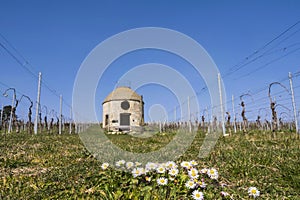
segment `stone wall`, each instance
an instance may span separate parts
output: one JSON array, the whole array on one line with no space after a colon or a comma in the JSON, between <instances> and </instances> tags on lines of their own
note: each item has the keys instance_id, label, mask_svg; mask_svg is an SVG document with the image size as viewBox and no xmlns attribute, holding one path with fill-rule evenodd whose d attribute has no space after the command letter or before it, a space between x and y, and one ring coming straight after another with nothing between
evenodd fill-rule
<instances>
[{"instance_id":1,"label":"stone wall","mask_svg":"<svg viewBox=\"0 0 300 200\"><path fill-rule=\"evenodd\" d=\"M108 129L112 130L114 126L115 128L119 127L120 121L120 114L123 113L129 113L130 115L130 126L140 126L141 122L143 122L143 103L139 101L133 100L127 100L128 101L130 106L129 109L125 110L121 107L121 103L126 100L112 100L103 104L103 128L108 128L109 125L110 128ZM105 123L106 115L110 116L109 117L109 122L108 126L107 127Z\"/></svg>"}]
</instances>

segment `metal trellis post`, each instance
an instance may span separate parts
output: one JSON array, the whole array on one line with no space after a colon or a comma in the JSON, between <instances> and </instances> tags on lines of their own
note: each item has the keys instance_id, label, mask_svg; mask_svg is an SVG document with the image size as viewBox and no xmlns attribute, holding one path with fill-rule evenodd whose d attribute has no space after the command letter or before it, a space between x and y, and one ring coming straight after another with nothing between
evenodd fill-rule
<instances>
[{"instance_id":1,"label":"metal trellis post","mask_svg":"<svg viewBox=\"0 0 300 200\"><path fill-rule=\"evenodd\" d=\"M221 109L221 118L222 126L223 136L227 135L226 134L225 124L224 117L224 112L223 101L222 94L221 81L221 77L219 72L218 75L218 82L219 90Z\"/></svg>"},{"instance_id":2,"label":"metal trellis post","mask_svg":"<svg viewBox=\"0 0 300 200\"><path fill-rule=\"evenodd\" d=\"M291 90L292 100L294 115L295 125L296 129L296 133L299 133L298 127L298 123L297 114L295 101L294 92L292 80L292 75L290 71L289 74L290 88Z\"/></svg>"},{"instance_id":3,"label":"metal trellis post","mask_svg":"<svg viewBox=\"0 0 300 200\"><path fill-rule=\"evenodd\" d=\"M63 133L62 132L62 95L60 95L60 109L59 124L59 134Z\"/></svg>"},{"instance_id":4,"label":"metal trellis post","mask_svg":"<svg viewBox=\"0 0 300 200\"><path fill-rule=\"evenodd\" d=\"M35 116L34 129L34 133L37 134L38 130L38 120L40 100L41 86L42 73L40 72L39 71L38 87L37 99L36 104L36 112Z\"/></svg>"},{"instance_id":5,"label":"metal trellis post","mask_svg":"<svg viewBox=\"0 0 300 200\"><path fill-rule=\"evenodd\" d=\"M234 126L234 132L236 133L237 132L236 123L236 117L234 105L234 95L232 95L232 108L234 116L233 122Z\"/></svg>"}]
</instances>

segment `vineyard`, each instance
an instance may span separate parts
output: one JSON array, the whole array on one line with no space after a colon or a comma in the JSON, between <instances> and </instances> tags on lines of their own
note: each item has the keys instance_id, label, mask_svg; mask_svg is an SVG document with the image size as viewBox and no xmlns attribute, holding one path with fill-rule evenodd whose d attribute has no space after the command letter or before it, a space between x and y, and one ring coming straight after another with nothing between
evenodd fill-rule
<instances>
[{"instance_id":1,"label":"vineyard","mask_svg":"<svg viewBox=\"0 0 300 200\"><path fill-rule=\"evenodd\" d=\"M48 112L47 106L37 106L36 113L38 117L33 124L31 117L33 104L30 98L24 94L21 98L12 97L13 104L2 108L1 115L0 159L1 163L1 188L0 198L23 199L37 198L42 199L68 199L72 198L95 199L225 199L246 199L250 198L271 199L298 199L300 191L299 161L300 149L300 136L298 128L298 117L292 83L292 75L281 82L273 82L261 90L255 93L244 93L237 99L232 98L228 103L232 103L232 107L228 108L222 119L213 115L213 110L207 107L199 112L188 109L188 121L174 117L173 121L164 120L153 122L147 122L140 128L141 132L110 132L101 128L102 124L94 123L75 122L71 117L65 117L52 110ZM173 151L181 156L157 162L155 156L152 161L142 162L151 158L147 153L159 151L174 140L178 134L182 136L170 152L162 152L159 157L168 158ZM124 151L145 155L145 159L130 159L120 156L107 146L108 140ZM17 108L23 97L29 99L28 118L18 119ZM216 140L207 156L201 157L199 153L206 140ZM179 154L180 142L188 139L192 140L184 154ZM7 88L4 93L4 97L11 90L15 93L15 88ZM241 100L235 107L234 100ZM285 84L289 79L290 89ZM257 105L257 98L263 103ZM270 90L276 86L278 91ZM218 137L209 137L219 133ZM300 75L294 74L295 80ZM216 109L221 110L219 104ZM240 107L240 114L236 111Z\"/></svg>"}]
</instances>

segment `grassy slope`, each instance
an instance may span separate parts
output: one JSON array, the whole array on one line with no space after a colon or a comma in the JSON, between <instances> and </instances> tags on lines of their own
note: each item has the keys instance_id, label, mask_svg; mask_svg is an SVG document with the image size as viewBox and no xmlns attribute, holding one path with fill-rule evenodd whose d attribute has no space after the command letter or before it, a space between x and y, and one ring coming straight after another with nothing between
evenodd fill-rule
<instances>
[{"instance_id":1,"label":"grassy slope","mask_svg":"<svg viewBox=\"0 0 300 200\"><path fill-rule=\"evenodd\" d=\"M149 188L146 184L138 183L132 178L130 174L110 169L106 171L101 170L101 164L86 151L78 135L45 135L11 134L0 137L0 198L23 199L57 198L62 199L79 198L112 199L118 196L122 198L132 198L141 194L140 190L151 190L152 199L160 197L166 192L158 188ZM275 138L266 133L253 132L246 135L239 133L230 137L220 138L216 146L208 157L203 159L196 159L204 134L199 133L191 147L179 160L197 160L200 167L214 167L218 169L220 174L220 181L228 185L227 190L234 199L240 199L247 198L247 188L254 185L261 190L261 199L300 199L300 137L292 133L277 133ZM165 135L159 134L154 137L146 139L135 138L128 136L108 136L113 142L120 145L124 149L132 151L142 151L141 146L147 146L147 150L156 149L172 139L174 133ZM178 188L173 195L184 199L186 195L183 188Z\"/></svg>"}]
</instances>

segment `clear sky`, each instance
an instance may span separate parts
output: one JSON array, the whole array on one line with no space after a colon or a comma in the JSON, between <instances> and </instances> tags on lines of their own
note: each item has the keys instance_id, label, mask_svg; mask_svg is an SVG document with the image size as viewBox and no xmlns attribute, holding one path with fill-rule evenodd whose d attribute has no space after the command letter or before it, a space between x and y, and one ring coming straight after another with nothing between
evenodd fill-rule
<instances>
[{"instance_id":1,"label":"clear sky","mask_svg":"<svg viewBox=\"0 0 300 200\"><path fill-rule=\"evenodd\" d=\"M240 114L239 96L249 92L253 97L245 96L249 120L254 120L260 108L268 108L269 100L267 96L267 88L270 83L280 81L284 86L289 87L287 79L288 72L296 73L300 71L300 22L281 35L286 30L300 20L300 0L246 1L140 1L27 1L1 0L0 5L0 34L5 37L0 37L0 42L24 65L33 72L34 76L18 63L4 48L0 46L0 93L13 86L17 91L17 98L23 94L27 95L35 101L37 89L37 73L42 71L43 79L52 92L44 85L42 87L41 104L58 112L59 108L59 99L55 94L62 94L64 99L63 114L69 116L69 107L72 103L72 94L74 81L78 70L86 57L99 43L112 36L126 30L143 27L161 27L175 30L187 35L195 40L204 47L216 64L219 69L224 82L227 96L227 109L231 110L231 95L235 95L236 112ZM174 68L188 79L198 95L201 114L191 111L194 118L198 117L202 114L205 107L209 107L208 91L201 90L205 85L202 78L198 76L188 63L175 55L165 52L150 49L130 53L116 60L105 73L99 83L95 96L96 113L101 121L101 104L104 98L113 90L118 79L129 70L139 65L147 63L161 63ZM144 96L145 104L146 120L150 120L148 113L156 111L161 112L159 104L166 110L169 120L174 120L174 109L178 103L170 91L157 85L146 85L136 91ZM277 102L291 109L290 96L278 85L271 89ZM300 105L300 76L294 78L296 101L299 111ZM26 119L28 103L23 99L16 114ZM0 96L0 104L6 105L10 104L11 99ZM288 109L278 106L283 116L285 111L290 114ZM261 115L267 115L269 111L260 109ZM251 57L256 50L260 50ZM259 89L266 89L259 93Z\"/></svg>"}]
</instances>

